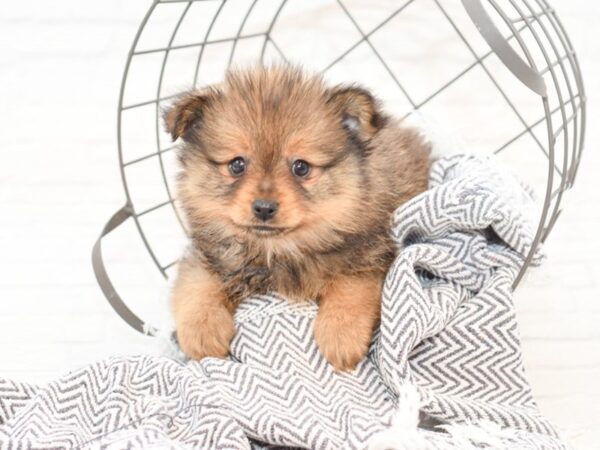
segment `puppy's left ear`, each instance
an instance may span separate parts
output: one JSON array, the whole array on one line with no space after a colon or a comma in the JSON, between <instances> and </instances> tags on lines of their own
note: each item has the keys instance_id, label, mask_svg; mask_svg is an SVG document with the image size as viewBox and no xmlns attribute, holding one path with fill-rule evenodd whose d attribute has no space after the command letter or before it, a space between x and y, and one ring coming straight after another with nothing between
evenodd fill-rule
<instances>
[{"instance_id":1,"label":"puppy's left ear","mask_svg":"<svg viewBox=\"0 0 600 450\"><path fill-rule=\"evenodd\" d=\"M337 115L339 116L343 126L350 132L356 135L363 140L367 140L373 137L385 124L385 117L380 110L379 102L375 98L370 92L360 87L352 86L340 86L330 90L327 103L332 105Z\"/></svg>"},{"instance_id":2,"label":"puppy's left ear","mask_svg":"<svg viewBox=\"0 0 600 450\"><path fill-rule=\"evenodd\" d=\"M201 123L206 110L215 98L217 94L215 89L208 88L203 90L192 90L180 95L176 101L168 108L163 113L163 118L165 125L166 131L170 133L174 142L177 138L181 138L187 141L192 140L194 128Z\"/></svg>"}]
</instances>

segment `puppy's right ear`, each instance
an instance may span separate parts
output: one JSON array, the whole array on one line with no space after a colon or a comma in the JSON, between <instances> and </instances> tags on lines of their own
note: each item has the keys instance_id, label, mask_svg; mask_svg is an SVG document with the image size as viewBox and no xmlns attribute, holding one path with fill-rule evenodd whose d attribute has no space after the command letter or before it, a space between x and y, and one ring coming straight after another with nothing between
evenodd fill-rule
<instances>
[{"instance_id":1,"label":"puppy's right ear","mask_svg":"<svg viewBox=\"0 0 600 450\"><path fill-rule=\"evenodd\" d=\"M215 98L217 92L212 89L207 89L203 90L193 90L186 93L181 96L168 108L164 111L163 118L165 123L166 131L169 132L174 142L178 137L187 141L191 139L191 132L201 121L206 109Z\"/></svg>"},{"instance_id":2,"label":"puppy's right ear","mask_svg":"<svg viewBox=\"0 0 600 450\"><path fill-rule=\"evenodd\" d=\"M381 112L379 103L373 95L367 90L357 86L352 86L340 85L329 90L329 96L327 103L333 106L334 110L338 114L345 129L362 139L367 140L371 138L385 125L386 119L383 113Z\"/></svg>"}]
</instances>

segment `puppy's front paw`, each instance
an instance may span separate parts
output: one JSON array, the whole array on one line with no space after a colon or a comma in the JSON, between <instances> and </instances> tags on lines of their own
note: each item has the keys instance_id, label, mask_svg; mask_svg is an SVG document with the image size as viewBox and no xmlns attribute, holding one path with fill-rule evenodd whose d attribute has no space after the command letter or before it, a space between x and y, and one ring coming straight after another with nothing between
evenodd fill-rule
<instances>
[{"instance_id":1,"label":"puppy's front paw","mask_svg":"<svg viewBox=\"0 0 600 450\"><path fill-rule=\"evenodd\" d=\"M184 354L193 359L200 360L205 357L218 357L223 358L228 355L231 341L234 335L235 330L233 318L230 312L223 306L208 306L200 310L195 312L193 316L187 317L179 323L176 331L179 344Z\"/></svg>"},{"instance_id":2,"label":"puppy's front paw","mask_svg":"<svg viewBox=\"0 0 600 450\"><path fill-rule=\"evenodd\" d=\"M332 364L337 371L348 371L354 369L356 366L367 354L372 334L372 327L370 323L355 317L343 313L339 315L334 314L330 311L319 311L315 323L314 335L319 349L328 362Z\"/></svg>"}]
</instances>

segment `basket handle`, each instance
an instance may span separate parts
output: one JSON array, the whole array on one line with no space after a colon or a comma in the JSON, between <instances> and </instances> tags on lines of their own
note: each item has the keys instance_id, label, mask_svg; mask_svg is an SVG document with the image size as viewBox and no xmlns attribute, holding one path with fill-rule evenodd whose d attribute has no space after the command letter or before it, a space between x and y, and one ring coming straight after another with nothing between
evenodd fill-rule
<instances>
[{"instance_id":1,"label":"basket handle","mask_svg":"<svg viewBox=\"0 0 600 450\"><path fill-rule=\"evenodd\" d=\"M511 46L498 29L484 8L480 0L462 0L462 3L471 19L484 39L502 62L518 79L530 89L542 97L547 97L547 89L546 84L542 76L528 65Z\"/></svg>"},{"instance_id":2,"label":"basket handle","mask_svg":"<svg viewBox=\"0 0 600 450\"><path fill-rule=\"evenodd\" d=\"M124 321L138 332L152 336L156 335L157 330L153 327L149 326L134 313L129 308L123 301L119 295L107 274L102 255L102 238L118 227L129 218L133 216L133 209L131 205L126 204L113 215L106 224L94 245L92 252L92 266L98 283L104 295L114 310Z\"/></svg>"}]
</instances>

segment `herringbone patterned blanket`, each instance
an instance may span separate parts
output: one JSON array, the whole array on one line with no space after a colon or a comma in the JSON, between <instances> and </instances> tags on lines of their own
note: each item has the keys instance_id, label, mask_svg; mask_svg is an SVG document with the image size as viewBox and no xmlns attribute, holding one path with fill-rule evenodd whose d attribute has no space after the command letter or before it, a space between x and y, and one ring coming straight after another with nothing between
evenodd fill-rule
<instances>
[{"instance_id":1,"label":"herringbone patterned blanket","mask_svg":"<svg viewBox=\"0 0 600 450\"><path fill-rule=\"evenodd\" d=\"M197 363L167 357L141 356L108 359L85 367L44 386L32 386L0 379L0 448L216 448L243 449L282 446L322 449L354 448L447 449L565 449L552 427L536 408L523 369L511 285L532 242L532 230L525 216L534 208L530 195L508 174L491 161L462 155L438 160L432 168L430 190L395 211L392 234L402 249L387 277L382 300L382 321L369 355L352 373L335 373L319 353L312 337L312 324L318 307L314 304L291 305L277 295L247 299L236 314L237 332L228 361L209 358Z\"/></svg>"}]
</instances>

